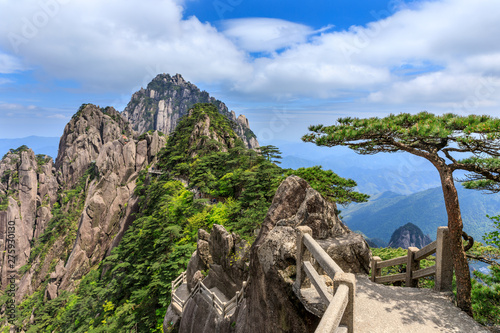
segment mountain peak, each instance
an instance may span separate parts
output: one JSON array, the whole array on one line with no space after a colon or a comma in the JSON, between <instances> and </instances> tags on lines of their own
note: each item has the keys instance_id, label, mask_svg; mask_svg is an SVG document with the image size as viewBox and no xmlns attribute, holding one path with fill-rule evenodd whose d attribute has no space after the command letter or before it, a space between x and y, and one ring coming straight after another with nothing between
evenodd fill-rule
<instances>
[{"instance_id":1,"label":"mountain peak","mask_svg":"<svg viewBox=\"0 0 500 333\"><path fill-rule=\"evenodd\" d=\"M164 74L159 74L148 84L147 88L150 89L155 89L155 84L163 82L172 83L179 86L188 85L194 86L194 85L184 79L181 74L177 74L173 76L172 75L163 73Z\"/></svg>"},{"instance_id":2,"label":"mountain peak","mask_svg":"<svg viewBox=\"0 0 500 333\"><path fill-rule=\"evenodd\" d=\"M189 111L187 116L183 117L174 131L169 137L162 160L166 162L167 168L177 170L181 174L193 158L204 155L211 152L218 151L225 152L239 144L243 144L241 140L234 132L228 119L219 113L215 105L208 103L197 103Z\"/></svg>"},{"instance_id":3,"label":"mountain peak","mask_svg":"<svg viewBox=\"0 0 500 333\"><path fill-rule=\"evenodd\" d=\"M101 108L92 104L83 104L68 123L60 140L59 147L59 152L56 161L56 168L61 171L59 182L66 182L70 187L83 175L92 162L96 160L102 147L108 142L122 139L127 140L133 136L133 132L128 122L121 117L120 113L111 107Z\"/></svg>"},{"instance_id":4,"label":"mountain peak","mask_svg":"<svg viewBox=\"0 0 500 333\"><path fill-rule=\"evenodd\" d=\"M133 128L141 134L150 130L158 130L168 135L174 131L181 118L187 115L189 110L197 103L208 103L212 104L217 108L218 112L230 120L231 126L234 131L242 140L248 148L256 148L259 146L254 133L250 130L248 121L245 116L241 115L238 118L233 111L230 111L224 103L210 96L207 91L202 91L193 84L186 80L179 74L172 76L168 74L159 74L147 85L147 89L141 89L132 96L131 100L123 112L123 116L132 124Z\"/></svg>"},{"instance_id":5,"label":"mountain peak","mask_svg":"<svg viewBox=\"0 0 500 333\"><path fill-rule=\"evenodd\" d=\"M408 223L403 226L399 227L392 235L388 246L394 248L400 247L406 249L409 247L414 247L421 248L431 243L432 241L428 235L424 235L421 229L417 226L412 223Z\"/></svg>"}]
</instances>

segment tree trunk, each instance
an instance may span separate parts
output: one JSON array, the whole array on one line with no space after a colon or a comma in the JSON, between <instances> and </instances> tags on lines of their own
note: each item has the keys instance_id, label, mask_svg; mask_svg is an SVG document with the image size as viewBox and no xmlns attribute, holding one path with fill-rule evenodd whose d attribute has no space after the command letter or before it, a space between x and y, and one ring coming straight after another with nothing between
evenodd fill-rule
<instances>
[{"instance_id":1,"label":"tree trunk","mask_svg":"<svg viewBox=\"0 0 500 333\"><path fill-rule=\"evenodd\" d=\"M456 277L457 293L457 306L472 317L471 298L471 283L469 267L465 252L463 247L462 236L462 232L463 226L457 191L453 180L452 171L447 167L441 167L439 170L443 192L448 218L448 223L450 242L453 258L453 263Z\"/></svg>"}]
</instances>

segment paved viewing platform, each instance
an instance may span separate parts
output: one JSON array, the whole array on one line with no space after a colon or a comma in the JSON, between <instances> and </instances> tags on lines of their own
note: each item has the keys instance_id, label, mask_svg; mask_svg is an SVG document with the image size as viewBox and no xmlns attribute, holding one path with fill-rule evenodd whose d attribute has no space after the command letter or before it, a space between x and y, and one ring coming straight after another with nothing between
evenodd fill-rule
<instances>
[{"instance_id":1,"label":"paved viewing platform","mask_svg":"<svg viewBox=\"0 0 500 333\"><path fill-rule=\"evenodd\" d=\"M420 288L407 288L388 286L374 283L370 281L368 276L356 275L355 319L355 331L362 333L368 332L373 333L408 333L459 332L489 333L490 332L462 311L451 302L449 293L436 292L430 289Z\"/></svg>"}]
</instances>

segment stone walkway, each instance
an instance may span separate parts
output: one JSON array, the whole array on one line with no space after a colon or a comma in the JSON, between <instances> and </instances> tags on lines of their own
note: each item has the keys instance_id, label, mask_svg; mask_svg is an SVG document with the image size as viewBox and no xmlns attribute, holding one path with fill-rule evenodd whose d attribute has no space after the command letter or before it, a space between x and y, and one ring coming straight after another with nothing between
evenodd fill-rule
<instances>
[{"instance_id":1,"label":"stone walkway","mask_svg":"<svg viewBox=\"0 0 500 333\"><path fill-rule=\"evenodd\" d=\"M181 300L186 301L188 298L190 294L187 287L187 283L183 282L175 291L175 295L181 299Z\"/></svg>"},{"instance_id":2,"label":"stone walkway","mask_svg":"<svg viewBox=\"0 0 500 333\"><path fill-rule=\"evenodd\" d=\"M487 329L480 325L454 305L446 293L438 293L428 289L394 287L372 283L367 276L357 274L356 279L355 317L355 333L432 333L436 332L455 333L492 333ZM183 282L174 293L185 301L188 297L187 284ZM216 288L210 289L224 302L228 301L224 294ZM312 295L317 293L311 289L308 295L315 303L319 303L319 295Z\"/></svg>"},{"instance_id":3,"label":"stone walkway","mask_svg":"<svg viewBox=\"0 0 500 333\"><path fill-rule=\"evenodd\" d=\"M454 305L446 294L435 292L429 289L394 287L377 284L370 281L367 276L358 275L356 279L355 320L355 332L364 333L407 333L458 332L491 333L486 328L480 325Z\"/></svg>"},{"instance_id":4,"label":"stone walkway","mask_svg":"<svg viewBox=\"0 0 500 333\"><path fill-rule=\"evenodd\" d=\"M190 294L187 287L187 283L183 282L175 291L175 295L185 302L188 298ZM218 288L214 287L209 290L216 295L222 302L228 302L229 300ZM235 309L233 309L228 312L229 316L233 314L235 311ZM208 292L204 291L202 292L206 293Z\"/></svg>"}]
</instances>

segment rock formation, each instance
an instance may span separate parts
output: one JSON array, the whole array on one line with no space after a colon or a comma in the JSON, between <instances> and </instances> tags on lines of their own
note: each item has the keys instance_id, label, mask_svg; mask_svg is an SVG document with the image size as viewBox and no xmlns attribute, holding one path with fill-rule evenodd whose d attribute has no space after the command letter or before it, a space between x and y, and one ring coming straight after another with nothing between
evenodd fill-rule
<instances>
[{"instance_id":1,"label":"rock formation","mask_svg":"<svg viewBox=\"0 0 500 333\"><path fill-rule=\"evenodd\" d=\"M13 226L15 245L15 266L10 268L6 250L0 254L0 271L2 289L6 287L7 281L7 271L16 271L26 263L30 255L31 243L43 233L51 217L50 206L55 202L58 185L54 174L53 163L50 157L43 155L35 156L34 152L26 147L21 147L17 150L12 150L4 156L0 163L0 199L2 207L0 222L0 244L3 250L7 240L7 226Z\"/></svg>"},{"instance_id":2,"label":"rock formation","mask_svg":"<svg viewBox=\"0 0 500 333\"><path fill-rule=\"evenodd\" d=\"M431 243L432 241L428 235L424 235L421 229L417 226L411 223L407 223L407 224L399 228L392 234L388 247L408 249L410 247L414 247L421 248Z\"/></svg>"},{"instance_id":3,"label":"rock formation","mask_svg":"<svg viewBox=\"0 0 500 333\"><path fill-rule=\"evenodd\" d=\"M135 130L140 133L144 133L150 130L159 130L167 135L173 132L181 118L188 114L189 109L196 103L211 103L217 106L219 112L225 116L231 121L232 127L235 132L243 141L248 148L256 148L259 146L254 133L250 130L248 121L245 116L241 115L238 118L233 111L230 112L224 103L212 97L205 91L201 91L193 84L184 80L180 74L173 76L166 74L160 74L147 87L136 92L122 114L132 125Z\"/></svg>"},{"instance_id":4,"label":"rock formation","mask_svg":"<svg viewBox=\"0 0 500 333\"><path fill-rule=\"evenodd\" d=\"M124 142L129 141L133 136L131 126L120 115L114 108L110 107L103 109L90 104L84 104L66 126L60 141L58 156L56 160L56 167L58 171L58 179L61 184L65 183L66 187L71 187L83 175L90 165L92 161L96 160L102 148L106 143L117 140Z\"/></svg>"},{"instance_id":5,"label":"rock formation","mask_svg":"<svg viewBox=\"0 0 500 333\"><path fill-rule=\"evenodd\" d=\"M55 235L55 239L46 250L42 261L39 256L34 258L26 272L20 276L16 297L18 301L38 288L49 277L49 282L45 291L46 299L56 298L59 289L72 289L74 281L80 278L103 259L120 240L127 227L133 222L132 213L137 210L137 198L133 194L138 173L154 161L158 152L166 144L166 138L155 132L141 136L141 140L134 140L134 133L130 125L112 108L103 109L89 104L83 105L67 125L59 145L59 154L55 164L50 157L36 156L28 147L8 152L0 163L0 242L0 246L5 246L7 234L6 223L11 220L15 223L16 255L16 265L12 271L17 271L27 263L36 241L43 233L52 217L51 211L57 199L83 180L82 192L76 194L82 202L81 215L76 217L78 223L74 225L75 230ZM2 288L6 287L7 262L5 252L1 252L0 263ZM60 209L66 212L77 209L71 202L59 200Z\"/></svg>"},{"instance_id":6,"label":"rock formation","mask_svg":"<svg viewBox=\"0 0 500 333\"><path fill-rule=\"evenodd\" d=\"M246 288L246 297L232 316L222 319L218 317L203 298L197 296L187 302L179 328L180 333L195 332L313 332L319 320L317 316L308 311L294 293L292 287L295 278L296 242L295 227L307 225L313 230L313 237L334 259L344 271L354 273L369 273L370 251L362 236L352 232L340 221L335 213L335 205L327 201L304 180L295 176L289 176L279 187L259 233L248 254L243 250L241 258L249 257L248 284ZM196 272L208 266L210 270L205 282L213 284L218 280L218 288L229 297L242 282L247 274L237 274L245 270L245 264L241 263L235 268L227 263L228 254L234 253L234 236L228 233L219 226L215 226L209 238L204 230L200 232L197 251L193 255L188 266L188 282L191 288L195 282ZM165 319L165 330L173 317L173 313L170 309Z\"/></svg>"}]
</instances>

